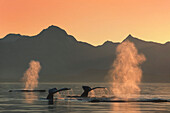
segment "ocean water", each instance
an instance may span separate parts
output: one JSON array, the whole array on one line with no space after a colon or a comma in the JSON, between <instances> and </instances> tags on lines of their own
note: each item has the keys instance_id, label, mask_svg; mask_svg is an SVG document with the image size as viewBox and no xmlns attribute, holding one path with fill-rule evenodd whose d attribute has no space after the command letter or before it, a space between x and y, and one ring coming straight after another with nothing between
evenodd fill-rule
<instances>
[{"instance_id":1,"label":"ocean water","mask_svg":"<svg viewBox=\"0 0 170 113\"><path fill-rule=\"evenodd\" d=\"M160 102L160 100L166 101L170 101L170 83L143 83L140 85L141 91L141 95L137 98L133 99L133 101L126 102L114 101L113 96L110 92L109 90L110 84L102 83L39 83L39 85L37 89L43 89L47 90L54 87L59 88L57 89L66 87L68 88L72 88L72 90L68 91L64 91L54 95L54 99L53 103L49 103L49 102L46 98L48 94L48 90L47 92L7 92L10 90L19 89L23 89L23 84L21 83L0 83L0 112L5 112L10 113L8 112L25 113L25 112L32 113L48 112L71 113L170 113L170 102ZM70 96L76 95L80 95L83 91L81 87L83 86L81 85L87 85L91 87L96 87L98 86L103 87L107 87L108 89L104 90L97 90L94 92L90 92L89 96L92 98L84 98L80 99L74 98L69 98L65 96L72 95ZM99 100L94 102L89 102L94 99L95 99Z\"/></svg>"}]
</instances>

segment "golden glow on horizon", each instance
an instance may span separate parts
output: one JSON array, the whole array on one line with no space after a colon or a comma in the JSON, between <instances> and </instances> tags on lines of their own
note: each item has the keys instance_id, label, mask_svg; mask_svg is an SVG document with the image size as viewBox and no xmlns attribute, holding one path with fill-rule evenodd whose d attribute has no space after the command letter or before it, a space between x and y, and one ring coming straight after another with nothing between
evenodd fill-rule
<instances>
[{"instance_id":1,"label":"golden glow on horizon","mask_svg":"<svg viewBox=\"0 0 170 113\"><path fill-rule=\"evenodd\" d=\"M34 35L38 34L41 30L46 28L51 25L55 25L60 27L65 30L69 34L74 36L78 40L87 42L96 45L102 44L105 40L110 40L114 42L119 42L123 40L129 33L136 37L140 38L144 40L148 40L157 42L164 43L170 39L170 10L169 3L170 5L170 0L0 0L0 37L2 38L9 33L19 33L23 35Z\"/></svg>"}]
</instances>

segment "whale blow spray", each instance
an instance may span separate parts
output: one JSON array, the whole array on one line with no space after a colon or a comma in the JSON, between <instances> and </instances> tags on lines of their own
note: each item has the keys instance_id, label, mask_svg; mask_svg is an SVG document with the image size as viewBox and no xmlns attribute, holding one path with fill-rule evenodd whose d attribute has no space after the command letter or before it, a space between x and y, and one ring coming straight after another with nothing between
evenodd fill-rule
<instances>
[{"instance_id":1,"label":"whale blow spray","mask_svg":"<svg viewBox=\"0 0 170 113\"><path fill-rule=\"evenodd\" d=\"M32 90L38 86L38 81L39 75L38 75L40 71L41 68L40 63L41 62L37 61L32 60L31 62L30 60L29 67L24 74L23 78L22 79L24 82L25 88L23 89L28 90L28 89Z\"/></svg>"},{"instance_id":2,"label":"whale blow spray","mask_svg":"<svg viewBox=\"0 0 170 113\"><path fill-rule=\"evenodd\" d=\"M110 72L110 73L112 80L112 86L111 90L113 94L117 97L121 97L128 100L129 97L133 95L139 96L140 92L140 88L139 85L141 81L142 73L142 71L139 65L145 61L146 59L144 55L142 54L138 54L138 52L134 44L128 40L124 42L120 44L119 44L116 50L116 55L117 55L115 60L112 66L113 68Z\"/></svg>"}]
</instances>

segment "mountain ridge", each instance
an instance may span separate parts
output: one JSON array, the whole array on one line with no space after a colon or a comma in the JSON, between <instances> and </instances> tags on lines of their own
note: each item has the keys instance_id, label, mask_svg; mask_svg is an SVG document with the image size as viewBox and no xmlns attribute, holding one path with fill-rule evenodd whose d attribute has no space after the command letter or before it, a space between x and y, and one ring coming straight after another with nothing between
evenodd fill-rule
<instances>
[{"instance_id":1,"label":"mountain ridge","mask_svg":"<svg viewBox=\"0 0 170 113\"><path fill-rule=\"evenodd\" d=\"M48 28L44 29L37 34L32 36L26 35L24 35L12 33L7 34L5 37L1 38L0 37L0 41L6 39L10 38L11 37L15 37L15 38L19 37L32 38L36 37L43 34L45 32L55 32L55 34L57 30L58 31L62 32L67 35L68 35L66 31L63 29L59 27L54 25L50 25ZM103 44L95 46L96 47L101 46L108 43L108 42L113 43L117 43L115 44L120 43L124 41L129 40L131 40L129 41L134 40L136 40L145 41L141 39L135 37L130 34L125 38L125 39L120 42L118 42L108 41L108 40L103 43ZM159 44L164 45L168 43L170 43L170 41L168 41L162 44L162 43L151 41L146 41L144 42ZM94 46L94 45L87 42L84 42L89 44L93 46ZM76 40L74 36L70 35L71 36ZM78 41L81 42L83 41ZM13 41L12 39L11 41Z\"/></svg>"},{"instance_id":2,"label":"mountain ridge","mask_svg":"<svg viewBox=\"0 0 170 113\"><path fill-rule=\"evenodd\" d=\"M65 82L70 81L81 82L81 81L88 82L86 81L100 82L104 80L112 66L113 62L116 57L116 49L117 45L121 43L115 43L111 41L105 41L102 45L94 46L88 43L84 42L78 41L72 35L68 35L66 31L58 27L54 26L49 26L48 28L43 30L38 34L34 36L28 36L17 34L12 34L8 35L5 39L6 41L3 39L0 40L0 81L19 81L28 67L28 65L31 60L35 60L40 61L42 68L40 72L40 81L63 81ZM126 40L132 41L135 45L140 53L144 54L147 59L142 65L143 75L144 75L142 81L145 82L170 82L170 69L169 71L170 65L170 54L169 50L170 50L169 42L162 44L151 42L144 41L140 39L136 38L129 34L122 42ZM18 40L12 40L16 38Z\"/></svg>"}]
</instances>

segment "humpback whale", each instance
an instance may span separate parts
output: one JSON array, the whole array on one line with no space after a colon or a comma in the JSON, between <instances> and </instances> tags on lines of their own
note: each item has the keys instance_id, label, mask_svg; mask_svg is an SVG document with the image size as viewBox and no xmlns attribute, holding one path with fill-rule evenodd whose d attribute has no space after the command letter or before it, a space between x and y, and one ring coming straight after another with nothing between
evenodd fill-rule
<instances>
[{"instance_id":1,"label":"humpback whale","mask_svg":"<svg viewBox=\"0 0 170 113\"><path fill-rule=\"evenodd\" d=\"M99 88L104 88L105 90L105 87L97 87L91 88L88 86L82 86L82 87L84 91L81 95L81 97L88 97L88 93L93 90Z\"/></svg>"},{"instance_id":2,"label":"humpback whale","mask_svg":"<svg viewBox=\"0 0 170 113\"><path fill-rule=\"evenodd\" d=\"M26 90L22 89L24 90L10 90L7 92L46 92L46 90Z\"/></svg>"},{"instance_id":3,"label":"humpback whale","mask_svg":"<svg viewBox=\"0 0 170 113\"><path fill-rule=\"evenodd\" d=\"M105 90L105 87L96 87L92 88L88 86L82 86L82 87L84 91L80 96L66 96L69 97L88 97L89 92L95 89L100 88L104 88Z\"/></svg>"},{"instance_id":4,"label":"humpback whale","mask_svg":"<svg viewBox=\"0 0 170 113\"><path fill-rule=\"evenodd\" d=\"M48 90L48 94L47 99L49 100L53 100L53 95L58 92L68 90L70 90L70 88L62 88L57 90L57 88L53 88Z\"/></svg>"}]
</instances>

